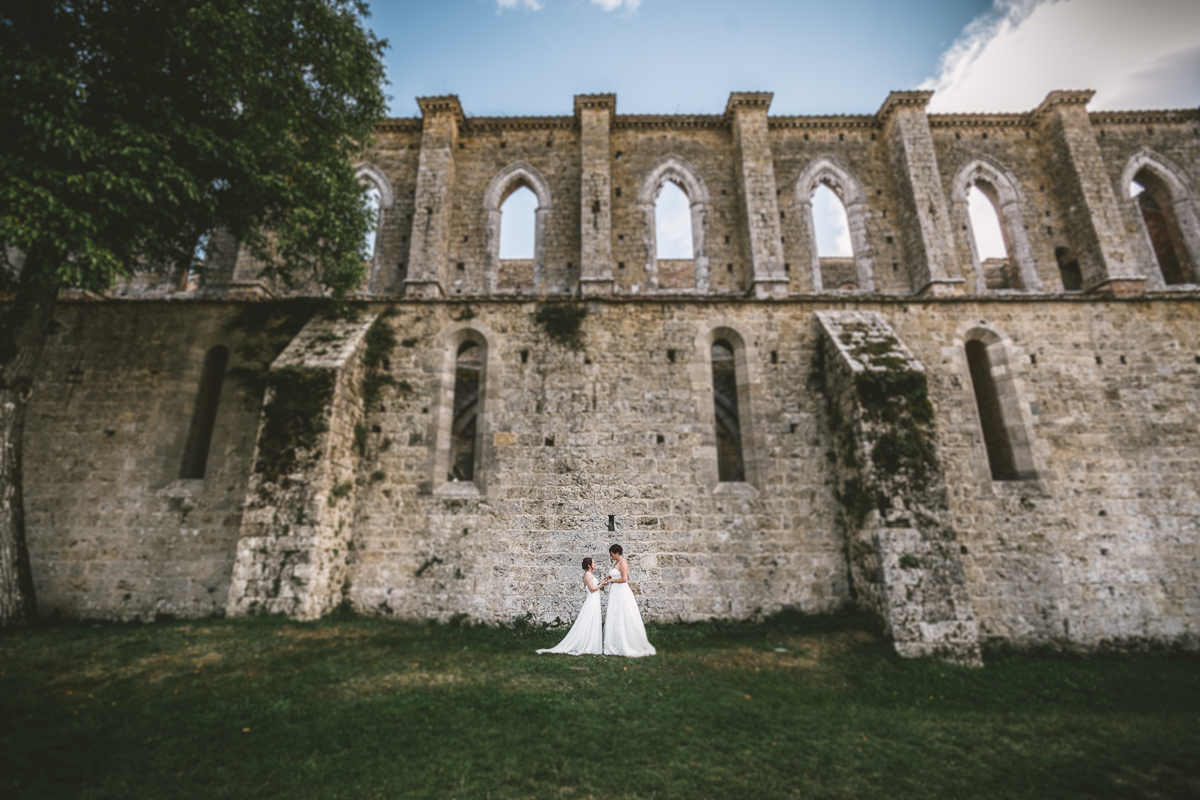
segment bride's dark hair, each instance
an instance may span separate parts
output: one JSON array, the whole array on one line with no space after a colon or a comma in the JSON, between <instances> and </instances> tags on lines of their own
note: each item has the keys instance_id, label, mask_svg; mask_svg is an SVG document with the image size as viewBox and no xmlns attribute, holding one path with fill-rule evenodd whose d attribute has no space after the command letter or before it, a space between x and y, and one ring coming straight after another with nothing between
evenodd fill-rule
<instances>
[{"instance_id":1,"label":"bride's dark hair","mask_svg":"<svg viewBox=\"0 0 1200 800\"><path fill-rule=\"evenodd\" d=\"M589 567L594 565L594 560L590 557L585 557L582 562L582 568L585 572Z\"/></svg>"},{"instance_id":2,"label":"bride's dark hair","mask_svg":"<svg viewBox=\"0 0 1200 800\"><path fill-rule=\"evenodd\" d=\"M623 555L623 549L621 545L617 544L610 545L609 552L611 553L615 553L619 555Z\"/></svg>"}]
</instances>

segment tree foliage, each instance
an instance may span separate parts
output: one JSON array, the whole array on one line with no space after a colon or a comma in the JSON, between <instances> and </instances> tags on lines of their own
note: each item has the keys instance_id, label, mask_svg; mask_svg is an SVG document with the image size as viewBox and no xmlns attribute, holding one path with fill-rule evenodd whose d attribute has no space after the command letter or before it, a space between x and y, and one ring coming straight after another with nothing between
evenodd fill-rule
<instances>
[{"instance_id":1,"label":"tree foliage","mask_svg":"<svg viewBox=\"0 0 1200 800\"><path fill-rule=\"evenodd\" d=\"M384 115L382 49L387 45L362 26L368 10L360 0L43 0L8 5L0 14L0 120L0 240L28 255L36 270L22 279L103 292L115 277L143 268L189 267L204 236L223 226L267 264L267 272L293 285L321 285L339 294L355 287L362 277L364 237L371 222L364 192L353 176L353 160L370 139L373 123Z\"/></svg>"}]
</instances>

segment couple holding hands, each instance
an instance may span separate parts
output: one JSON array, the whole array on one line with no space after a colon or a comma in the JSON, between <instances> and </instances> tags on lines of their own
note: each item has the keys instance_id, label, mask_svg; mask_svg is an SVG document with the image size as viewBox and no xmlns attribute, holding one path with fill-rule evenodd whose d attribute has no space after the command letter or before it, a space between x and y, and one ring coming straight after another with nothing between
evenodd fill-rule
<instances>
[{"instance_id":1,"label":"couple holding hands","mask_svg":"<svg viewBox=\"0 0 1200 800\"><path fill-rule=\"evenodd\" d=\"M572 655L589 654L640 657L655 655L656 651L648 640L633 593L628 584L628 567L620 544L614 544L608 549L613 566L606 578L598 582L593 572L594 560L590 557L583 559L583 581L588 593L580 614L564 639L553 648L537 650L537 653L562 653ZM607 618L602 626L599 589L612 585L607 612Z\"/></svg>"}]
</instances>

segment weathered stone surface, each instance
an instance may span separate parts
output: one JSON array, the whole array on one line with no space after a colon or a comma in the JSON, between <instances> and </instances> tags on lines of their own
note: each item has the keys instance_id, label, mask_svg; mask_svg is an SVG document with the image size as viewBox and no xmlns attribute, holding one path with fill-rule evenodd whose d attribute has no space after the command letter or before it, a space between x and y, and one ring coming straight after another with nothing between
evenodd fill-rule
<instances>
[{"instance_id":1,"label":"weathered stone surface","mask_svg":"<svg viewBox=\"0 0 1200 800\"><path fill-rule=\"evenodd\" d=\"M976 625L950 512L944 473L936 442L933 410L924 368L877 312L827 311L815 314L824 337L821 341L824 388L829 397L837 459L837 496L842 506L840 518L846 532L853 590L860 606L877 614L902 656L933 656L960 663L981 665Z\"/></svg>"},{"instance_id":2,"label":"weathered stone surface","mask_svg":"<svg viewBox=\"0 0 1200 800\"><path fill-rule=\"evenodd\" d=\"M364 411L361 400L362 360L366 332L377 317L372 314L349 320L314 317L271 366L252 470L248 483L226 611L229 615L276 614L311 620L333 609L341 600L347 577L345 568L355 489L355 427L361 428ZM297 403L286 395L291 392L306 393L305 402Z\"/></svg>"},{"instance_id":3,"label":"weathered stone surface","mask_svg":"<svg viewBox=\"0 0 1200 800\"><path fill-rule=\"evenodd\" d=\"M179 275L141 274L103 298L74 292L63 300L26 423L26 481L30 548L39 596L47 613L125 619L259 612L314 616L345 600L361 613L498 623L528 613L541 620L572 619L580 603L578 559L625 544L643 613L655 620L755 617L788 606L820 612L858 601L880 611L902 652L972 660L971 619L979 639L1078 647L1200 643L1200 286L1165 282L1128 181L1148 168L1162 181L1181 234L1176 252L1199 261L1200 110L1087 113L1079 102L1053 102L1033 114L925 115L922 97L893 98L877 116L767 117L764 96L745 94L724 115L616 115L612 96L581 96L576 115L541 118L467 118L454 98L422 99L422 118L381 123L362 173L390 190L360 311L392 330L398 343L373 372L380 401L363 408L362 329L314 325L296 339L312 308L240 300L280 293L241 252L230 268L227 241L215 250L212 276L184 286ZM942 476L916 494L875 471L872 479L890 499L864 526L847 527L841 437L853 414L831 417L831 401L817 312L864 313L908 350L895 368L923 374L933 414L923 425ZM306 392L328 426L278 475L261 453L262 390L286 375L326 376L327 388ZM476 425L477 477L455 483L446 474L458 349L470 342L486 351ZM734 342L745 481L719 482L711 347L716 334ZM994 183L1010 252L1009 288L992 288L973 255L963 193L979 175ZM204 480L178 479L206 355L216 345L230 352ZM538 193L536 259L504 265L497 259L498 197L515 180ZM690 194L696 258L658 261L652 231L654 187L674 179ZM814 248L810 190L835 183L847 205L855 257L826 269ZM992 479L966 346L987 351L998 421L1013 450L1015 480ZM547 299L585 306L578 348L558 343L532 317ZM1081 269L1085 293L1062 291L1071 268ZM860 447L888 433L857 422Z\"/></svg>"}]
</instances>

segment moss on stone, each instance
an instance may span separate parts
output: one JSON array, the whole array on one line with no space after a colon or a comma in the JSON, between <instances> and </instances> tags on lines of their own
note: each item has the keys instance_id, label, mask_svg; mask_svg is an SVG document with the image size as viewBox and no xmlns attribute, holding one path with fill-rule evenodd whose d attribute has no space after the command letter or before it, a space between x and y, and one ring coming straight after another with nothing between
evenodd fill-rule
<instances>
[{"instance_id":1,"label":"moss on stone","mask_svg":"<svg viewBox=\"0 0 1200 800\"><path fill-rule=\"evenodd\" d=\"M861 482L857 479L845 480L841 492L835 491L835 497L846 513L853 521L856 528L861 528L867 517L874 508L874 503L869 495L863 488Z\"/></svg>"},{"instance_id":2,"label":"moss on stone","mask_svg":"<svg viewBox=\"0 0 1200 800\"><path fill-rule=\"evenodd\" d=\"M268 374L266 382L272 393L271 401L263 407L264 420L255 470L269 480L275 481L294 470L299 462L297 450L312 448L320 435L327 430L326 411L332 399L334 388L334 375L327 371L288 366Z\"/></svg>"},{"instance_id":3,"label":"moss on stone","mask_svg":"<svg viewBox=\"0 0 1200 800\"><path fill-rule=\"evenodd\" d=\"M377 406L383 386L397 385L393 376L381 371L389 368L389 358L397 343L395 332L384 316L380 316L371 326L366 333L362 362L365 368L360 387L365 412L370 413Z\"/></svg>"},{"instance_id":4,"label":"moss on stone","mask_svg":"<svg viewBox=\"0 0 1200 800\"><path fill-rule=\"evenodd\" d=\"M396 336L394 330L384 317L380 315L368 330L365 337L365 347L362 358L364 366L368 369L378 369L386 363L397 343Z\"/></svg>"},{"instance_id":5,"label":"moss on stone","mask_svg":"<svg viewBox=\"0 0 1200 800\"><path fill-rule=\"evenodd\" d=\"M581 334L581 326L588 312L586 305L573 303L540 303L533 316L534 320L554 342L572 350L580 350L583 345Z\"/></svg>"}]
</instances>

